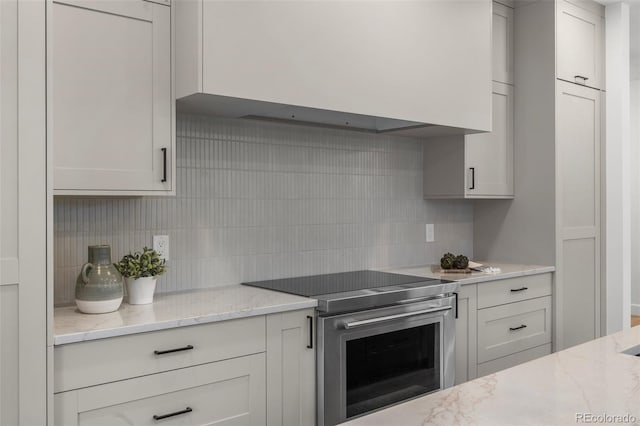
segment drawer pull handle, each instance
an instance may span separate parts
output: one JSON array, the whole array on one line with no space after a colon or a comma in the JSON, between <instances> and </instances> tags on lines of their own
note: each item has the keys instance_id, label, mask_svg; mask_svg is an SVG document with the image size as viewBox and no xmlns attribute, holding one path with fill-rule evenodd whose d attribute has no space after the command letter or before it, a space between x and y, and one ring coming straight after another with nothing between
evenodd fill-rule
<instances>
[{"instance_id":1,"label":"drawer pull handle","mask_svg":"<svg viewBox=\"0 0 640 426\"><path fill-rule=\"evenodd\" d=\"M163 183L167 182L167 148L161 148L161 150L163 154L163 177L161 180L162 184Z\"/></svg>"},{"instance_id":2,"label":"drawer pull handle","mask_svg":"<svg viewBox=\"0 0 640 426\"><path fill-rule=\"evenodd\" d=\"M309 327L309 343L307 346L308 349L313 349L313 317L311 316L307 316Z\"/></svg>"},{"instance_id":3,"label":"drawer pull handle","mask_svg":"<svg viewBox=\"0 0 640 426\"><path fill-rule=\"evenodd\" d=\"M517 327L510 327L509 330L511 331L515 331L523 329L527 327L528 326L523 324Z\"/></svg>"},{"instance_id":4,"label":"drawer pull handle","mask_svg":"<svg viewBox=\"0 0 640 426\"><path fill-rule=\"evenodd\" d=\"M528 290L528 287L522 287L517 289L512 289L509 291L514 292L519 292L523 291Z\"/></svg>"},{"instance_id":5,"label":"drawer pull handle","mask_svg":"<svg viewBox=\"0 0 640 426\"><path fill-rule=\"evenodd\" d=\"M191 345L187 345L187 346L179 348L164 350L158 351L160 350L155 350L154 353L156 355L162 355L177 352L191 350L195 347Z\"/></svg>"},{"instance_id":6,"label":"drawer pull handle","mask_svg":"<svg viewBox=\"0 0 640 426\"><path fill-rule=\"evenodd\" d=\"M583 83L587 81L589 78L585 76L577 75L576 76L575 74L574 79L580 79L584 82Z\"/></svg>"},{"instance_id":7,"label":"drawer pull handle","mask_svg":"<svg viewBox=\"0 0 640 426\"><path fill-rule=\"evenodd\" d=\"M162 415L153 415L153 419L157 421L171 417L175 416L189 413L193 411L191 407L187 407L183 410L177 411L175 412Z\"/></svg>"}]
</instances>

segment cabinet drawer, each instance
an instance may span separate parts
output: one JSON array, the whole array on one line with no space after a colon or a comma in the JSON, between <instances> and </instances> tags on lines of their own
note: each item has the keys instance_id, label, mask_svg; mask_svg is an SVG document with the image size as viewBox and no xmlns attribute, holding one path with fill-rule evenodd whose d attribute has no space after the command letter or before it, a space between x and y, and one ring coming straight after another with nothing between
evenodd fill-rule
<instances>
[{"instance_id":1,"label":"cabinet drawer","mask_svg":"<svg viewBox=\"0 0 640 426\"><path fill-rule=\"evenodd\" d=\"M126 379L139 376L257 353L265 351L265 316L254 317L131 335L57 346L54 349L54 392L58 392Z\"/></svg>"},{"instance_id":2,"label":"cabinet drawer","mask_svg":"<svg viewBox=\"0 0 640 426\"><path fill-rule=\"evenodd\" d=\"M161 423L165 425L209 425L256 425L265 423L266 407L265 353L252 355L113 383L55 394L55 424L71 426L123 425L155 425Z\"/></svg>"},{"instance_id":3,"label":"cabinet drawer","mask_svg":"<svg viewBox=\"0 0 640 426\"><path fill-rule=\"evenodd\" d=\"M478 309L531 299L551 295L551 274L541 274L523 277L499 280L478 284Z\"/></svg>"},{"instance_id":4,"label":"cabinet drawer","mask_svg":"<svg viewBox=\"0 0 640 426\"><path fill-rule=\"evenodd\" d=\"M551 297L540 298L478 310L478 364L551 342Z\"/></svg>"}]
</instances>

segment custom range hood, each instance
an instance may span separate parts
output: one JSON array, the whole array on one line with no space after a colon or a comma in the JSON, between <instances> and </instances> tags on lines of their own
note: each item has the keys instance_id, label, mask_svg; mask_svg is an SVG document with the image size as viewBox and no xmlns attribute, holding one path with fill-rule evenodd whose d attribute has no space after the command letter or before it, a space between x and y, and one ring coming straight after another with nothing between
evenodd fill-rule
<instances>
[{"instance_id":1,"label":"custom range hood","mask_svg":"<svg viewBox=\"0 0 640 426\"><path fill-rule=\"evenodd\" d=\"M316 1L234 1L186 0L173 3L175 11L175 81L178 112L209 114L227 117L272 120L417 136L476 133L491 130L491 0L420 0L409 2L381 1L338 2Z\"/></svg>"}]
</instances>

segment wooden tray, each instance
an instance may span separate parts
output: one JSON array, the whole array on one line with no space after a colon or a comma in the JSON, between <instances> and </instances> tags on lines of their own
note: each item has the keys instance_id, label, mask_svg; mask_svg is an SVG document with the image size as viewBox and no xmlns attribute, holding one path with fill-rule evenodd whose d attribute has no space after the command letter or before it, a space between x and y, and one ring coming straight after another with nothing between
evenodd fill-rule
<instances>
[{"instance_id":1,"label":"wooden tray","mask_svg":"<svg viewBox=\"0 0 640 426\"><path fill-rule=\"evenodd\" d=\"M464 269L443 269L438 265L432 265L431 269L433 273L442 274L468 274L472 272L472 270L468 268Z\"/></svg>"}]
</instances>

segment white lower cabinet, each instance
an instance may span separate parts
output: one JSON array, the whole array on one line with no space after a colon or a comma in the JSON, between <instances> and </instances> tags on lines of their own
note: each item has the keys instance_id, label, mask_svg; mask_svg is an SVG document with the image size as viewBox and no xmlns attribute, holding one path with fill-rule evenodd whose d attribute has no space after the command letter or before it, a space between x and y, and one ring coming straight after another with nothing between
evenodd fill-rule
<instances>
[{"instance_id":1,"label":"white lower cabinet","mask_svg":"<svg viewBox=\"0 0 640 426\"><path fill-rule=\"evenodd\" d=\"M314 309L309 309L219 322L55 346L54 351L54 424L63 426L132 425L271 425L315 425L315 345L313 333Z\"/></svg>"},{"instance_id":2,"label":"white lower cabinet","mask_svg":"<svg viewBox=\"0 0 640 426\"><path fill-rule=\"evenodd\" d=\"M267 426L304 426L315 425L316 410L315 403L316 399L315 374L315 337L312 331L315 326L314 309L274 314L267 317L267 397Z\"/></svg>"},{"instance_id":3,"label":"white lower cabinet","mask_svg":"<svg viewBox=\"0 0 640 426\"><path fill-rule=\"evenodd\" d=\"M165 425L259 425L265 423L266 410L265 403L265 353L252 355L141 377L55 394L55 425L82 426L154 425L161 421Z\"/></svg>"},{"instance_id":4,"label":"white lower cabinet","mask_svg":"<svg viewBox=\"0 0 640 426\"><path fill-rule=\"evenodd\" d=\"M551 353L552 318L551 314L552 298L552 274L543 274L464 285L460 289L458 299L458 318L456 324L456 384L520 364Z\"/></svg>"},{"instance_id":5,"label":"white lower cabinet","mask_svg":"<svg viewBox=\"0 0 640 426\"><path fill-rule=\"evenodd\" d=\"M455 327L456 331L455 370L455 385L460 384L477 377L477 343L476 322L477 300L477 286L476 284L462 286L458 293L457 315Z\"/></svg>"}]
</instances>

